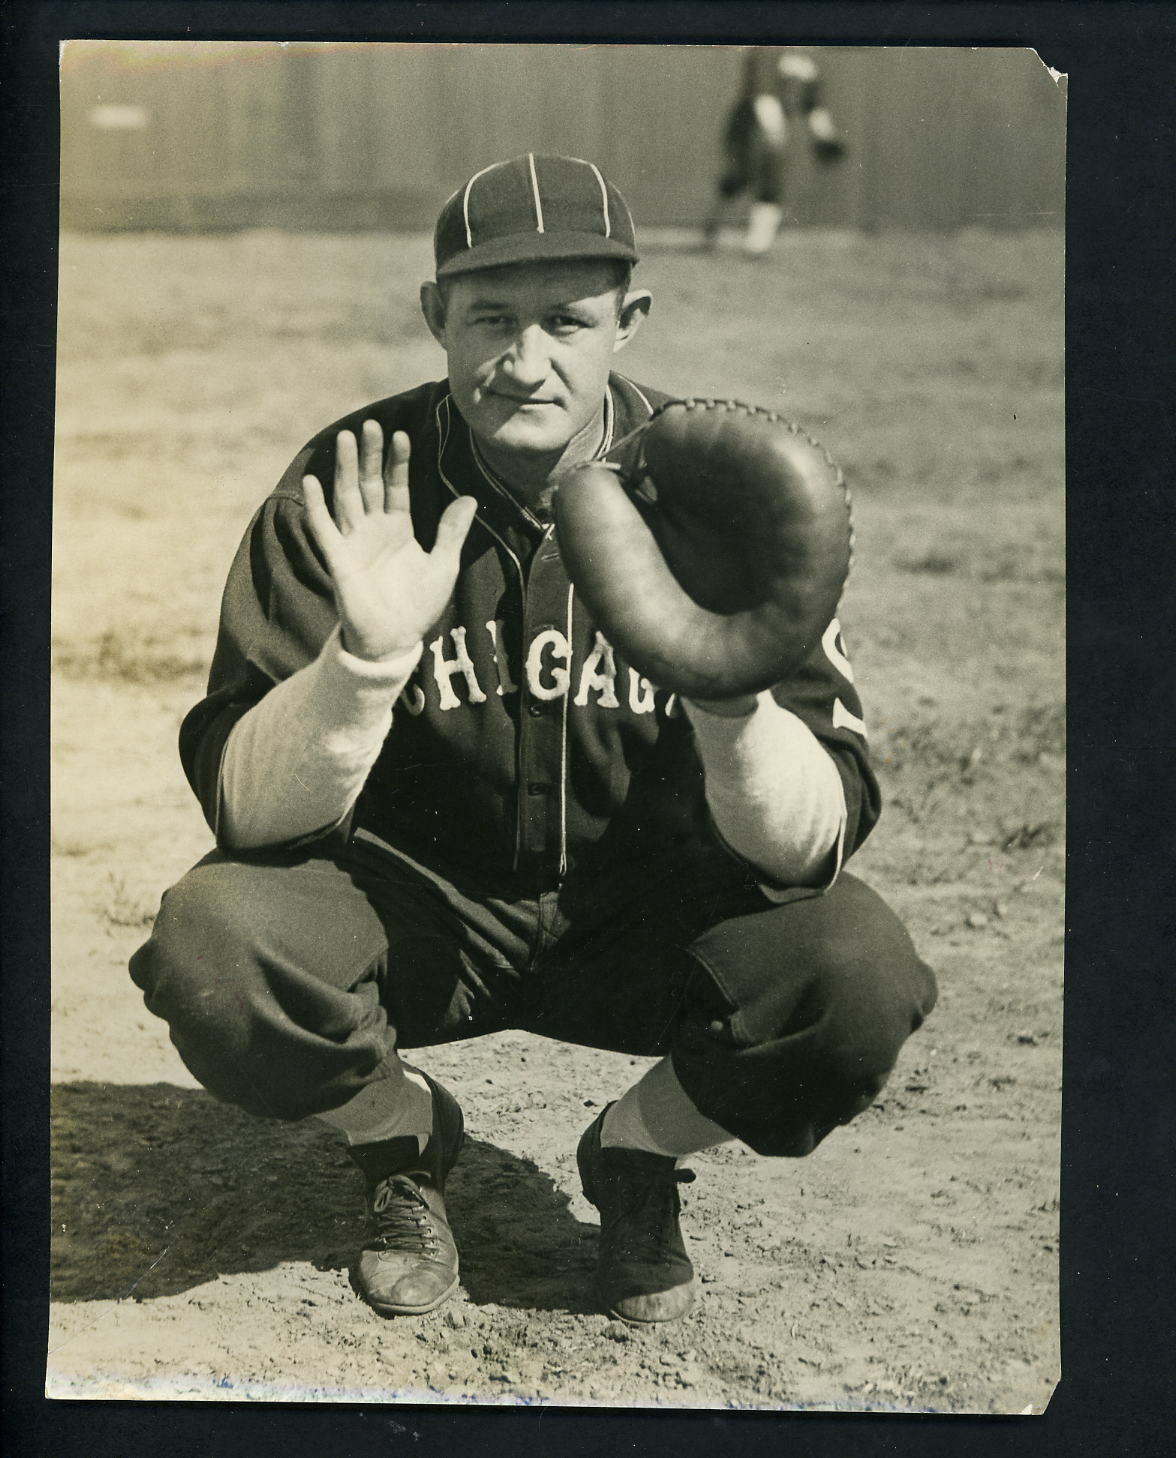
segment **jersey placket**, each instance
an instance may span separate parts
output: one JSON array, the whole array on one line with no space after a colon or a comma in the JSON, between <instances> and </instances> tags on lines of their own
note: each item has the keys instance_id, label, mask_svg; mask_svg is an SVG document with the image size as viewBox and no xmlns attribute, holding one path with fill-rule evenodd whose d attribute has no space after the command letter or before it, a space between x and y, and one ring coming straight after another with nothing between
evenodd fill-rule
<instances>
[{"instance_id":1,"label":"jersey placket","mask_svg":"<svg viewBox=\"0 0 1176 1458\"><path fill-rule=\"evenodd\" d=\"M516 813L514 871L541 886L555 886L566 868L567 770L568 715L572 665L571 589L554 537L554 526L517 500L482 459L471 436L471 461L489 492L482 495L483 507L478 515L520 567L522 661L518 666L519 693L516 750Z\"/></svg>"},{"instance_id":2,"label":"jersey placket","mask_svg":"<svg viewBox=\"0 0 1176 1458\"><path fill-rule=\"evenodd\" d=\"M517 844L518 870L532 872L540 883L554 884L566 868L567 720L571 689L572 653L572 593L554 537L554 528L547 526L525 570L522 641L529 656L520 676L518 743L518 805Z\"/></svg>"}]
</instances>

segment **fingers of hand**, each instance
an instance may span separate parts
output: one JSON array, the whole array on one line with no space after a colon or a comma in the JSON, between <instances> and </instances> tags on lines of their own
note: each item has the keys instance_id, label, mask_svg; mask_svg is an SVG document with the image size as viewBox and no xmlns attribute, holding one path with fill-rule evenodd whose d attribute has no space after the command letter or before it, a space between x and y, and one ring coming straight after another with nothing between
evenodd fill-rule
<instances>
[{"instance_id":1,"label":"fingers of hand","mask_svg":"<svg viewBox=\"0 0 1176 1458\"><path fill-rule=\"evenodd\" d=\"M359 471L358 448L355 436L350 430L339 431L336 440L334 487L334 517L339 530L344 533L354 529L365 515L364 502L359 489Z\"/></svg>"},{"instance_id":2,"label":"fingers of hand","mask_svg":"<svg viewBox=\"0 0 1176 1458\"><path fill-rule=\"evenodd\" d=\"M409 463L411 451L410 437L403 431L397 431L392 435L389 472L383 487L383 502L385 511L409 510Z\"/></svg>"},{"instance_id":3,"label":"fingers of hand","mask_svg":"<svg viewBox=\"0 0 1176 1458\"><path fill-rule=\"evenodd\" d=\"M368 513L380 511L384 504L383 457L383 430L377 421L370 419L363 421L361 436L359 486L364 506Z\"/></svg>"},{"instance_id":4,"label":"fingers of hand","mask_svg":"<svg viewBox=\"0 0 1176 1458\"><path fill-rule=\"evenodd\" d=\"M351 430L339 431L336 440L335 492L335 521L344 534L355 529L365 517L390 509L405 509L407 505L407 465L409 453L409 439L403 431L394 434L389 487L384 484L384 437L379 421L368 419L363 422L359 443ZM391 497L403 497L392 502Z\"/></svg>"}]
</instances>

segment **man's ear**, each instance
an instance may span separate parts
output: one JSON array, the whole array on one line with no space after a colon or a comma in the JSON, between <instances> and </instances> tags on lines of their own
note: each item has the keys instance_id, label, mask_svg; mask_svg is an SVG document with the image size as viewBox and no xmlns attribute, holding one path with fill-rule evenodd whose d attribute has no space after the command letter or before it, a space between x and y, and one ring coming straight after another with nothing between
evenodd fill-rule
<instances>
[{"instance_id":1,"label":"man's ear","mask_svg":"<svg viewBox=\"0 0 1176 1458\"><path fill-rule=\"evenodd\" d=\"M617 333L612 352L616 352L625 347L636 334L647 316L652 305L652 297L648 290L632 290L626 294L619 312Z\"/></svg>"},{"instance_id":2,"label":"man's ear","mask_svg":"<svg viewBox=\"0 0 1176 1458\"><path fill-rule=\"evenodd\" d=\"M427 281L421 284L419 297L422 313L430 332L439 345L445 348L445 304L438 285L432 281Z\"/></svg>"}]
</instances>

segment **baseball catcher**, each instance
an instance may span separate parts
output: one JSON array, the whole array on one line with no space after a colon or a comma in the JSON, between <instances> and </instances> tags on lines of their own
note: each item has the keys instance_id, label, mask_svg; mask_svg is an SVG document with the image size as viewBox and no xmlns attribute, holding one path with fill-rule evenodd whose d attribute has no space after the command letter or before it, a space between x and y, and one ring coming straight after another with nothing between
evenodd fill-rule
<instances>
[{"instance_id":1,"label":"baseball catcher","mask_svg":"<svg viewBox=\"0 0 1176 1458\"><path fill-rule=\"evenodd\" d=\"M783 46L751 46L744 49L739 96L728 115L723 136L724 168L718 180L713 207L703 226L704 246L714 248L727 213L742 196L750 198L743 248L747 256L760 257L770 249L780 228L795 149L807 140L817 164L827 167L843 160L848 147L822 98L822 79L814 56L803 48Z\"/></svg>"},{"instance_id":2,"label":"baseball catcher","mask_svg":"<svg viewBox=\"0 0 1176 1458\"><path fill-rule=\"evenodd\" d=\"M444 1188L464 1138L458 1099L406 1056L414 1049L509 1028L653 1060L633 1087L616 1089L578 1143L579 1178L601 1221L596 1287L601 1309L635 1325L681 1318L693 1301L693 1271L679 1223L688 1156L734 1139L765 1156L802 1156L868 1106L935 1000L935 983L894 912L844 867L880 814L860 702L836 612L852 552L849 503L841 473L823 449L790 423L738 402L672 398L611 369L650 311L650 293L632 283L637 251L627 202L591 162L530 153L480 170L444 203L434 232L435 277L421 286L423 318L446 357L446 376L361 408L313 435L252 518L229 573L207 693L183 720L179 752L217 846L169 892L130 972L191 1071L214 1095L269 1118L320 1117L340 1132L363 1181L368 1227L352 1271L356 1291L381 1315L423 1314L442 1304L460 1281Z\"/></svg>"}]
</instances>

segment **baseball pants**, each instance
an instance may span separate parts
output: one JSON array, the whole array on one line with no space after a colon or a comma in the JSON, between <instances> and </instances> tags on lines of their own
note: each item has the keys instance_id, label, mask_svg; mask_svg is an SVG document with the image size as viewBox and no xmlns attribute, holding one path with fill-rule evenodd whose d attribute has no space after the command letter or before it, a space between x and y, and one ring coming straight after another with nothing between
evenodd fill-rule
<instances>
[{"instance_id":1,"label":"baseball pants","mask_svg":"<svg viewBox=\"0 0 1176 1458\"><path fill-rule=\"evenodd\" d=\"M718 182L718 194L725 199L731 199L748 192L754 201L780 205L784 203L789 179L791 146L788 142L775 143L765 136L750 108L741 106L733 114L724 137L725 166Z\"/></svg>"},{"instance_id":2,"label":"baseball pants","mask_svg":"<svg viewBox=\"0 0 1176 1458\"><path fill-rule=\"evenodd\" d=\"M260 1115L293 1120L338 1107L391 1069L390 1053L513 1028L568 1042L637 1055L669 1055L684 1090L701 1113L761 1154L801 1156L868 1106L884 1085L903 1043L935 1005L935 982L897 917L871 889L847 873L828 892L796 891L781 904L709 867L667 864L606 907L583 881L521 899L466 885L460 888L384 850L354 842L340 859L311 853L210 854L165 895L151 937L130 961L148 1009L165 1020L186 1067L212 1094Z\"/></svg>"}]
</instances>

